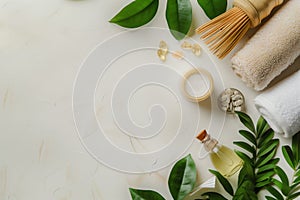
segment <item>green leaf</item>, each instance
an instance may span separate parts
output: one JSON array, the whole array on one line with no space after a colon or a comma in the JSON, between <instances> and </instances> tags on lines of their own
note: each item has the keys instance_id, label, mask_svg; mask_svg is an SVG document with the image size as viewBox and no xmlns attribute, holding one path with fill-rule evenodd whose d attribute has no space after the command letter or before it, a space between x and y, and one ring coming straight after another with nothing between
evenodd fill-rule
<instances>
[{"instance_id":1,"label":"green leaf","mask_svg":"<svg viewBox=\"0 0 300 200\"><path fill-rule=\"evenodd\" d=\"M233 200L257 200L257 196L255 192L255 186L253 181L251 180L245 179L237 189L235 195L234 194Z\"/></svg>"},{"instance_id":2,"label":"green leaf","mask_svg":"<svg viewBox=\"0 0 300 200\"><path fill-rule=\"evenodd\" d=\"M237 150L234 150L237 155L245 162L249 163L249 164L253 165L253 161L252 160L249 156L244 153Z\"/></svg>"},{"instance_id":3,"label":"green leaf","mask_svg":"<svg viewBox=\"0 0 300 200\"><path fill-rule=\"evenodd\" d=\"M256 188L262 188L271 184L273 182L269 179L267 179L267 180L256 183Z\"/></svg>"},{"instance_id":4,"label":"green leaf","mask_svg":"<svg viewBox=\"0 0 300 200\"><path fill-rule=\"evenodd\" d=\"M261 134L261 138L259 140L258 144L258 148L260 148L270 141L272 138L273 140L274 135L274 131L272 129L268 129L262 136Z\"/></svg>"},{"instance_id":5,"label":"green leaf","mask_svg":"<svg viewBox=\"0 0 300 200\"><path fill-rule=\"evenodd\" d=\"M283 196L281 195L279 191L274 188L270 186L271 187L267 187L267 189L270 193L271 194L278 200L284 200Z\"/></svg>"},{"instance_id":6,"label":"green leaf","mask_svg":"<svg viewBox=\"0 0 300 200\"><path fill-rule=\"evenodd\" d=\"M292 190L299 186L299 181L298 183L294 183L290 186L291 190Z\"/></svg>"},{"instance_id":7,"label":"green leaf","mask_svg":"<svg viewBox=\"0 0 300 200\"><path fill-rule=\"evenodd\" d=\"M297 177L293 182L292 186L291 187L292 189L296 187L300 184L300 177Z\"/></svg>"},{"instance_id":8,"label":"green leaf","mask_svg":"<svg viewBox=\"0 0 300 200\"><path fill-rule=\"evenodd\" d=\"M277 149L274 149L270 154L260 157L257 161L256 166L259 168L263 166L264 165L265 165L275 156L276 152Z\"/></svg>"},{"instance_id":9,"label":"green leaf","mask_svg":"<svg viewBox=\"0 0 300 200\"><path fill-rule=\"evenodd\" d=\"M248 143L240 141L237 141L232 143L240 147L253 154L255 153L255 148L254 147L249 145Z\"/></svg>"},{"instance_id":10,"label":"green leaf","mask_svg":"<svg viewBox=\"0 0 300 200\"><path fill-rule=\"evenodd\" d=\"M257 137L259 138L263 136L269 129L271 129L269 125L265 120L264 118L263 121L258 120L258 122L257 120L256 130L260 132L258 134L257 132ZM264 127L264 125L265 121L266 123ZM259 126L261 127L258 127Z\"/></svg>"},{"instance_id":11,"label":"green leaf","mask_svg":"<svg viewBox=\"0 0 300 200\"><path fill-rule=\"evenodd\" d=\"M278 180L274 178L271 178L271 180L273 183L273 184L277 186L277 188L281 189L282 187L282 183Z\"/></svg>"},{"instance_id":12,"label":"green leaf","mask_svg":"<svg viewBox=\"0 0 300 200\"><path fill-rule=\"evenodd\" d=\"M259 173L270 170L274 170L276 166L275 164L267 164L269 165L265 165L259 168L258 169L257 173Z\"/></svg>"},{"instance_id":13,"label":"green leaf","mask_svg":"<svg viewBox=\"0 0 300 200\"><path fill-rule=\"evenodd\" d=\"M279 161L281 159L278 158L274 158L276 159L272 159L271 162L270 160L268 164L272 164L276 165Z\"/></svg>"},{"instance_id":14,"label":"green leaf","mask_svg":"<svg viewBox=\"0 0 300 200\"><path fill-rule=\"evenodd\" d=\"M259 136L263 134L264 132L265 131L270 128L269 127L269 126L266 121L261 115L257 122L256 129L257 135Z\"/></svg>"},{"instance_id":15,"label":"green leaf","mask_svg":"<svg viewBox=\"0 0 300 200\"><path fill-rule=\"evenodd\" d=\"M256 178L256 182L266 181L264 180L268 179L274 175L276 173L273 171L269 171L262 173L258 174Z\"/></svg>"},{"instance_id":16,"label":"green leaf","mask_svg":"<svg viewBox=\"0 0 300 200\"><path fill-rule=\"evenodd\" d=\"M248 129L254 133L255 133L255 129L252 119L245 113L236 111L235 113L237 114L240 120Z\"/></svg>"},{"instance_id":17,"label":"green leaf","mask_svg":"<svg viewBox=\"0 0 300 200\"><path fill-rule=\"evenodd\" d=\"M300 177L298 177L292 182L297 183L295 182L300 182Z\"/></svg>"},{"instance_id":18,"label":"green leaf","mask_svg":"<svg viewBox=\"0 0 300 200\"><path fill-rule=\"evenodd\" d=\"M300 197L300 192L299 192L289 195L287 199L290 200L292 200L298 197L299 195Z\"/></svg>"},{"instance_id":19,"label":"green leaf","mask_svg":"<svg viewBox=\"0 0 300 200\"><path fill-rule=\"evenodd\" d=\"M220 194L219 194L215 192L207 192L201 195L203 196L207 196L210 198L208 199L215 200L227 200L225 197Z\"/></svg>"},{"instance_id":20,"label":"green leaf","mask_svg":"<svg viewBox=\"0 0 300 200\"><path fill-rule=\"evenodd\" d=\"M168 184L170 192L174 200L180 200L184 199L186 195L190 193L194 187L194 185L196 181L196 167L191 155L188 155L180 160L176 162L176 163L172 169L168 180Z\"/></svg>"},{"instance_id":21,"label":"green leaf","mask_svg":"<svg viewBox=\"0 0 300 200\"><path fill-rule=\"evenodd\" d=\"M277 200L275 198L268 196L266 196L266 199L269 200Z\"/></svg>"},{"instance_id":22,"label":"green leaf","mask_svg":"<svg viewBox=\"0 0 300 200\"><path fill-rule=\"evenodd\" d=\"M287 176L285 172L284 173L283 169L278 166L275 168L275 171L278 175L284 185L289 185L289 181Z\"/></svg>"},{"instance_id":23,"label":"green leaf","mask_svg":"<svg viewBox=\"0 0 300 200\"><path fill-rule=\"evenodd\" d=\"M279 139L274 139L272 140L265 145L265 146L260 149L257 155L257 157L260 157L265 155L271 151L275 148L277 148L277 147L279 143Z\"/></svg>"},{"instance_id":24,"label":"green leaf","mask_svg":"<svg viewBox=\"0 0 300 200\"><path fill-rule=\"evenodd\" d=\"M286 145L287 146L282 146L282 152L285 159L288 164L289 164L292 169L295 169L295 166L293 160L294 162L294 156L291 148L290 147Z\"/></svg>"},{"instance_id":25,"label":"green leaf","mask_svg":"<svg viewBox=\"0 0 300 200\"><path fill-rule=\"evenodd\" d=\"M183 39L188 32L190 28L192 20L192 7L190 1L191 0L167 0L166 17L168 25L169 28L173 36L178 40L179 40Z\"/></svg>"},{"instance_id":26,"label":"green leaf","mask_svg":"<svg viewBox=\"0 0 300 200\"><path fill-rule=\"evenodd\" d=\"M251 180L253 183L255 179L254 173L254 169L252 165L246 162L245 162L242 168L239 173L238 180L238 186L239 186L246 180Z\"/></svg>"},{"instance_id":27,"label":"green leaf","mask_svg":"<svg viewBox=\"0 0 300 200\"><path fill-rule=\"evenodd\" d=\"M231 185L227 179L221 175L218 171L212 170L210 169L209 171L216 176L219 181L225 190L225 191L231 195L233 195L234 191L233 193L233 189Z\"/></svg>"},{"instance_id":28,"label":"green leaf","mask_svg":"<svg viewBox=\"0 0 300 200\"><path fill-rule=\"evenodd\" d=\"M297 134L293 136L292 141L292 149L294 156L294 161L296 165L299 164L300 158L300 132L297 133Z\"/></svg>"},{"instance_id":29,"label":"green leaf","mask_svg":"<svg viewBox=\"0 0 300 200\"><path fill-rule=\"evenodd\" d=\"M197 0L198 2L198 3L204 11L207 16L211 19L212 19L221 14L225 12L226 10L227 4L227 0Z\"/></svg>"},{"instance_id":30,"label":"green leaf","mask_svg":"<svg viewBox=\"0 0 300 200\"><path fill-rule=\"evenodd\" d=\"M130 28L134 28L139 27L149 22L155 15L157 11L159 3L159 0L135 0L126 6L116 15L112 18L109 22L117 24L123 27Z\"/></svg>"},{"instance_id":31,"label":"green leaf","mask_svg":"<svg viewBox=\"0 0 300 200\"><path fill-rule=\"evenodd\" d=\"M256 145L256 139L254 135L250 132L245 130L240 130L239 133L249 141L255 145L256 147L257 143Z\"/></svg>"},{"instance_id":32,"label":"green leaf","mask_svg":"<svg viewBox=\"0 0 300 200\"><path fill-rule=\"evenodd\" d=\"M130 193L132 198L132 200L165 200L165 198L163 197L158 193L154 191L150 190L141 190L130 188L129 189Z\"/></svg>"}]
</instances>

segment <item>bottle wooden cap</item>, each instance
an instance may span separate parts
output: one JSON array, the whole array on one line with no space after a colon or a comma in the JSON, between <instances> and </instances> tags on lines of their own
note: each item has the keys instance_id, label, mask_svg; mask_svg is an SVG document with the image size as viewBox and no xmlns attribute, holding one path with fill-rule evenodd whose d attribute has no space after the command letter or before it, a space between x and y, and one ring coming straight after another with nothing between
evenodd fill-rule
<instances>
[{"instance_id":1,"label":"bottle wooden cap","mask_svg":"<svg viewBox=\"0 0 300 200\"><path fill-rule=\"evenodd\" d=\"M196 138L200 140L202 142L207 136L208 135L205 129L201 131Z\"/></svg>"}]
</instances>

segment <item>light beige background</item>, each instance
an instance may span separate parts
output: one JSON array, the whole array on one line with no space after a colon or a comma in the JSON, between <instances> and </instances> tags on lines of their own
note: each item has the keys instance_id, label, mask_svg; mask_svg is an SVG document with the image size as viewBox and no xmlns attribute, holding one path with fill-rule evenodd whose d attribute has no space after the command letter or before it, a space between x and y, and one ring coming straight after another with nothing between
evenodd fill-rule
<instances>
[{"instance_id":1,"label":"light beige background","mask_svg":"<svg viewBox=\"0 0 300 200\"><path fill-rule=\"evenodd\" d=\"M96 45L112 35L125 30L107 22L112 17L125 5L131 1L72 0L0 0L0 200L83 200L101 200L130 199L128 187L155 189L164 195L167 199L171 199L167 186L167 178L170 167L155 173L140 175L125 174L110 169L96 162L83 148L78 138L73 120L72 109L72 88L77 73L83 60ZM246 87L232 72L230 65L229 55L225 60L213 60L218 66L226 87L234 87L239 89L245 94L247 111L256 120L258 116L252 102L257 93ZM233 148L232 141L242 138L236 133L238 129L242 127L235 116L227 116L225 126L220 141ZM198 147L194 146L186 153L192 153L197 164L198 170L198 184L211 177L207 170L212 167L208 158L201 160L197 159ZM161 0L157 16L148 26L161 27L167 27L164 15L166 1ZM194 16L194 28L208 20L195 0L192 0ZM283 144L291 141L282 139ZM283 163L283 168L288 167Z\"/></svg>"}]
</instances>

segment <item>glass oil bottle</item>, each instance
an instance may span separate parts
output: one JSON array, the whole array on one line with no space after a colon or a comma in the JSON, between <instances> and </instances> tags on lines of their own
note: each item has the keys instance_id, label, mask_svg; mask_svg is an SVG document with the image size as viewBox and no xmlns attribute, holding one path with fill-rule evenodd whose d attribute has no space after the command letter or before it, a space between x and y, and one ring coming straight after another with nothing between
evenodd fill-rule
<instances>
[{"instance_id":1,"label":"glass oil bottle","mask_svg":"<svg viewBox=\"0 0 300 200\"><path fill-rule=\"evenodd\" d=\"M205 129L198 134L197 139L198 139L203 143L205 150L209 152L209 155L212 163L218 172L219 171L224 177L229 177L236 173L243 165L243 162L241 158L237 156L233 150L223 145L219 144L217 140L213 138L212 139Z\"/></svg>"}]
</instances>

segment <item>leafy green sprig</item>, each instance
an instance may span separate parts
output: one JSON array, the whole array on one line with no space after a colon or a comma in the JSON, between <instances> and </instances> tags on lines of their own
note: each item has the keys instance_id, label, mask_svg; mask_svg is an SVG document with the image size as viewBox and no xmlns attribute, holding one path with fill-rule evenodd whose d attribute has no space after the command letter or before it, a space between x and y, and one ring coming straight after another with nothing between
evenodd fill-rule
<instances>
[{"instance_id":1,"label":"leafy green sprig","mask_svg":"<svg viewBox=\"0 0 300 200\"><path fill-rule=\"evenodd\" d=\"M278 164L279 158L274 158L278 147L279 141L278 139L274 139L274 131L270 128L265 120L260 116L255 129L252 119L246 114L241 112L237 112L240 120L249 130L242 130L238 132L248 140L248 143L239 141L233 143L236 145L247 151L247 154L236 150L236 152L244 161L244 167L240 170L238 180L238 187L234 193L230 182L223 177L219 172L210 170L217 178L227 193L231 195L233 200L241 199L244 200L258 200L257 193L263 189L267 189L272 196L265 196L265 199L270 200L292 200L298 198L300 195L300 132L292 137L292 149L289 145L282 146L282 153L286 161L293 171L293 176L290 181L287 174L285 172ZM226 200L226 198L220 194L215 192L209 192L204 194L205 195L214 200Z\"/></svg>"},{"instance_id":2,"label":"leafy green sprig","mask_svg":"<svg viewBox=\"0 0 300 200\"><path fill-rule=\"evenodd\" d=\"M215 175L226 192L231 196L233 200L258 200L257 193L263 189L267 189L272 196L266 196L266 200L293 200L300 196L300 132L293 137L291 147L287 145L282 146L282 152L285 159L288 164L294 172L293 177L289 178L283 169L278 166L279 158L274 158L279 144L279 140L274 138L274 132L262 117L259 118L255 127L253 122L247 114L240 112L236 112L240 120L249 130L242 130L238 132L249 142L239 141L233 143L241 148L245 151L235 151L242 158L244 162L243 166L238 175L238 184L235 192L229 181L217 171L213 170L208 170ZM195 164L191 156L189 155L176 162L170 173L168 181L169 190L174 200L182 200L193 190L197 174ZM157 192L152 190L143 190L131 188L129 189L132 199L137 200L165 200L165 198ZM213 191L204 193L200 199L227 200L222 194Z\"/></svg>"},{"instance_id":3,"label":"leafy green sprig","mask_svg":"<svg viewBox=\"0 0 300 200\"><path fill-rule=\"evenodd\" d=\"M135 0L126 6L113 17L109 22L114 23L126 28L136 28L142 26L146 24L152 20L156 14L159 6L159 0ZM165 14L166 19L170 30L172 35L178 40L183 39L190 29L192 22L192 6L190 0L167 0L167 4ZM226 11L227 4L227 0L197 0L198 3L208 17L211 19L221 14Z\"/></svg>"},{"instance_id":4,"label":"leafy green sprig","mask_svg":"<svg viewBox=\"0 0 300 200\"><path fill-rule=\"evenodd\" d=\"M264 188L272 184L272 178L275 174L275 168L280 158L274 158L278 147L279 141L278 139L274 139L274 132L269 126L265 120L260 116L255 128L253 121L246 113L240 112L236 112L240 120L245 126L249 130L240 130L239 133L249 142L240 141L236 141L233 143L245 151L244 152L235 150L236 154L245 162L242 168L239 173L238 180L238 184L235 193L232 188L233 188L229 181L218 172L216 171L210 170L217 178L227 193L231 195L233 200L241 199L246 200L257 200L257 193ZM223 200L227 198L215 192L209 192L202 194L209 197L209 199Z\"/></svg>"},{"instance_id":5,"label":"leafy green sprig","mask_svg":"<svg viewBox=\"0 0 300 200\"><path fill-rule=\"evenodd\" d=\"M287 175L283 169L278 166L276 166L275 171L278 178L279 176L279 180L275 178L272 178L272 182L275 184L266 188L270 193L273 196L266 196L266 200L290 200L295 199L300 196L300 190L299 192L300 186L300 132L292 137L292 149L289 145L282 146L282 153L286 161L290 167L293 171L293 176L291 179L291 183Z\"/></svg>"},{"instance_id":6,"label":"leafy green sprig","mask_svg":"<svg viewBox=\"0 0 300 200\"><path fill-rule=\"evenodd\" d=\"M236 112L240 120L249 130L240 130L239 133L250 142L250 144L243 142L234 142L234 144L242 148L247 151L247 154L240 151L236 151L237 155L238 155L251 167L253 171L253 175L252 179L255 183L254 188L254 192L257 193L263 188L268 185L272 183L271 177L275 174L275 168L278 162L279 162L279 158L274 158L276 154L279 143L279 139L274 139L274 132L269 126L263 117L260 117L257 122L256 128L255 129L254 124L250 117L246 114L241 112ZM243 175L243 169L240 173L240 176Z\"/></svg>"}]
</instances>

